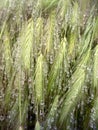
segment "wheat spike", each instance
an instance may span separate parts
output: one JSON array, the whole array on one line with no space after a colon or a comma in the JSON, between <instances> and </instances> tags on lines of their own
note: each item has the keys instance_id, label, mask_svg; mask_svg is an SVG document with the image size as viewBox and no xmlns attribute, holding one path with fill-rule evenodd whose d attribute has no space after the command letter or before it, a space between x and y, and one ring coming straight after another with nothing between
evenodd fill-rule
<instances>
[{"instance_id":1,"label":"wheat spike","mask_svg":"<svg viewBox=\"0 0 98 130\"><path fill-rule=\"evenodd\" d=\"M5 69L7 73L8 76L10 76L11 69L12 65L12 58L11 53L11 49L10 36L8 31L6 27L6 29L4 33L4 37L5 35L3 43L4 47L4 51L5 65Z\"/></svg>"},{"instance_id":2,"label":"wheat spike","mask_svg":"<svg viewBox=\"0 0 98 130\"><path fill-rule=\"evenodd\" d=\"M7 110L9 108L9 106L11 99L11 91L13 87L14 82L16 74L16 70L12 75L12 76L9 82L5 92L5 100L4 98L5 102L5 106Z\"/></svg>"},{"instance_id":3,"label":"wheat spike","mask_svg":"<svg viewBox=\"0 0 98 130\"><path fill-rule=\"evenodd\" d=\"M67 117L72 110L76 105L78 103L79 99L81 99L83 95L83 93L81 93L83 86L85 78L86 72L85 74L85 69L82 67L86 65L89 60L90 56L90 50L88 50L83 56L81 61L77 67L75 72L74 72L72 76L73 82L73 83L70 89L67 94L65 101L63 102L63 106L61 110L60 123L61 124L63 124L64 120L66 120Z\"/></svg>"},{"instance_id":4,"label":"wheat spike","mask_svg":"<svg viewBox=\"0 0 98 130\"><path fill-rule=\"evenodd\" d=\"M59 95L57 95L54 99L53 104L52 102L52 106L47 116L46 122L47 120L46 127L47 127L52 125L55 120L55 116L57 111L59 98Z\"/></svg>"},{"instance_id":5,"label":"wheat spike","mask_svg":"<svg viewBox=\"0 0 98 130\"><path fill-rule=\"evenodd\" d=\"M86 50L87 52L88 47L92 45L93 37L94 39L95 29L95 19L92 19L92 13L87 22L87 23L85 31L82 37L82 42L80 46L80 53L79 51L80 55L79 53L80 57L83 53L85 53Z\"/></svg>"},{"instance_id":6,"label":"wheat spike","mask_svg":"<svg viewBox=\"0 0 98 130\"><path fill-rule=\"evenodd\" d=\"M23 66L26 70L30 70L30 66L31 52L33 44L33 30L34 26L33 28L33 22L32 18L30 19L29 20L25 26L25 27L22 31L21 36L22 34L20 41L21 39L21 58L23 59L21 59L23 62L22 66L23 64Z\"/></svg>"},{"instance_id":7,"label":"wheat spike","mask_svg":"<svg viewBox=\"0 0 98 130\"><path fill-rule=\"evenodd\" d=\"M38 48L42 49L42 44L43 34L43 18L39 17L36 22L35 33L36 31L35 40L36 42L35 47L37 55L39 53L37 52L42 50L39 50L40 49ZM41 48L40 48L40 47L41 47Z\"/></svg>"},{"instance_id":8,"label":"wheat spike","mask_svg":"<svg viewBox=\"0 0 98 130\"><path fill-rule=\"evenodd\" d=\"M54 36L55 24L55 11L54 10L52 11L51 12L47 21L47 23L46 28L45 28L47 32L46 33L46 52L49 53L53 47L53 42L54 38L53 40Z\"/></svg>"},{"instance_id":9,"label":"wheat spike","mask_svg":"<svg viewBox=\"0 0 98 130\"><path fill-rule=\"evenodd\" d=\"M35 86L36 100L39 105L40 104L43 98L43 56L41 53L37 60L35 74Z\"/></svg>"},{"instance_id":10,"label":"wheat spike","mask_svg":"<svg viewBox=\"0 0 98 130\"><path fill-rule=\"evenodd\" d=\"M63 59L66 53L66 44L67 42L65 37L64 39L62 39L60 46L59 51L56 56L56 57L52 66L49 74L48 85L48 93L51 91L53 91L53 84L54 84L59 71L61 67L62 62L63 64Z\"/></svg>"},{"instance_id":11,"label":"wheat spike","mask_svg":"<svg viewBox=\"0 0 98 130\"><path fill-rule=\"evenodd\" d=\"M74 55L75 51L74 53L75 49L75 45L77 41L77 37L78 35L77 34L78 30L76 29L73 31L71 30L69 41L69 47L68 51L69 55L74 56Z\"/></svg>"},{"instance_id":12,"label":"wheat spike","mask_svg":"<svg viewBox=\"0 0 98 130\"><path fill-rule=\"evenodd\" d=\"M70 4L71 6L71 1L69 0L64 1L66 0L60 0L58 4L58 8L60 8L60 13L59 11L61 18L63 18L64 19L69 10Z\"/></svg>"},{"instance_id":13,"label":"wheat spike","mask_svg":"<svg viewBox=\"0 0 98 130\"><path fill-rule=\"evenodd\" d=\"M75 2L73 6L71 20L70 21L71 31L69 35L69 50L68 51L69 55L72 55L70 56L74 55L75 52L73 54L73 50L74 52L75 50L75 46L77 42L78 36L78 29L79 15L79 8L78 10L79 7L77 2Z\"/></svg>"},{"instance_id":14,"label":"wheat spike","mask_svg":"<svg viewBox=\"0 0 98 130\"><path fill-rule=\"evenodd\" d=\"M73 5L71 19L70 21L71 23L70 22L71 26L76 27L78 25L79 21L79 6L77 2L74 2Z\"/></svg>"}]
</instances>

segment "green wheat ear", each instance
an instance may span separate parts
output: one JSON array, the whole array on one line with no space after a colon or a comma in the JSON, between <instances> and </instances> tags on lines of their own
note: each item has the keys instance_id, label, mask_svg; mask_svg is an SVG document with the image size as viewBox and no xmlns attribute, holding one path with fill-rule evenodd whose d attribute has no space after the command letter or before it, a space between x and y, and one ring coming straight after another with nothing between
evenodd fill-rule
<instances>
[{"instance_id":1,"label":"green wheat ear","mask_svg":"<svg viewBox=\"0 0 98 130\"><path fill-rule=\"evenodd\" d=\"M77 2L74 2L73 4L72 13L70 21L70 23L73 28L76 27L77 27L77 26L79 22L79 6Z\"/></svg>"},{"instance_id":2,"label":"green wheat ear","mask_svg":"<svg viewBox=\"0 0 98 130\"><path fill-rule=\"evenodd\" d=\"M68 51L69 55L74 56L75 52L74 53L75 49L75 46L77 42L78 36L78 32L79 34L78 30L79 16L79 6L77 2L75 2L73 6L71 18L70 22L71 30L70 34L69 35L69 47Z\"/></svg>"},{"instance_id":3,"label":"green wheat ear","mask_svg":"<svg viewBox=\"0 0 98 130\"><path fill-rule=\"evenodd\" d=\"M36 32L36 36L37 44L40 44L42 39L43 33L43 24L44 22L42 17L38 17L40 18L37 18L36 25L36 30L35 28Z\"/></svg>"},{"instance_id":4,"label":"green wheat ear","mask_svg":"<svg viewBox=\"0 0 98 130\"><path fill-rule=\"evenodd\" d=\"M47 116L46 122L47 120L46 125L45 127L51 126L55 121L55 117L57 113L57 111L59 100L59 95L58 95L55 97L50 110Z\"/></svg>"},{"instance_id":5,"label":"green wheat ear","mask_svg":"<svg viewBox=\"0 0 98 130\"><path fill-rule=\"evenodd\" d=\"M7 26L4 33L4 39L3 43L4 47L4 53L5 65L5 69L8 76L10 76L11 69L12 65L12 61L11 50L11 44L10 35L7 29Z\"/></svg>"},{"instance_id":6,"label":"green wheat ear","mask_svg":"<svg viewBox=\"0 0 98 130\"><path fill-rule=\"evenodd\" d=\"M10 108L9 105L11 101L11 91L13 88L13 86L16 74L16 70L12 75L9 82L5 92L5 100L4 98L5 102L5 106L7 110Z\"/></svg>"},{"instance_id":7,"label":"green wheat ear","mask_svg":"<svg viewBox=\"0 0 98 130\"><path fill-rule=\"evenodd\" d=\"M69 38L69 43L68 54L73 57L74 57L75 53L75 46L77 42L77 35L78 37L77 33L78 35L78 30L76 28L75 30L71 30Z\"/></svg>"},{"instance_id":8,"label":"green wheat ear","mask_svg":"<svg viewBox=\"0 0 98 130\"><path fill-rule=\"evenodd\" d=\"M55 19L56 21L55 16L55 11L54 10L52 11L51 12L48 18L47 23L45 27L46 33L45 38L46 36L46 51L47 53L51 52L51 51L53 48L54 35L55 25Z\"/></svg>"},{"instance_id":9,"label":"green wheat ear","mask_svg":"<svg viewBox=\"0 0 98 130\"><path fill-rule=\"evenodd\" d=\"M78 102L83 96L82 90L84 83L86 72L85 74L85 69L82 67L88 64L86 63L89 61L90 55L90 50L89 50L83 55L82 59L78 65L77 64L76 70L73 74L72 76L73 82L71 87L67 94L67 95L64 101L63 102L63 106L61 110L60 119L60 121L59 119L61 126L69 115L69 114L76 105Z\"/></svg>"},{"instance_id":10,"label":"green wheat ear","mask_svg":"<svg viewBox=\"0 0 98 130\"><path fill-rule=\"evenodd\" d=\"M88 47L92 45L93 37L94 37L94 33L95 29L93 28L95 28L94 23L95 25L95 19L92 20L92 15L91 15L87 22L87 24L86 28L82 37L82 41L80 47L80 51L79 49L80 53L79 51L80 54L78 55L82 56L88 49Z\"/></svg>"},{"instance_id":11,"label":"green wheat ear","mask_svg":"<svg viewBox=\"0 0 98 130\"><path fill-rule=\"evenodd\" d=\"M43 32L43 26L44 28L43 22L44 22L42 17L40 17L36 20L35 33L36 31L35 39L36 43L34 47L35 50L38 55L39 50L40 52L42 48L42 46Z\"/></svg>"},{"instance_id":12,"label":"green wheat ear","mask_svg":"<svg viewBox=\"0 0 98 130\"><path fill-rule=\"evenodd\" d=\"M44 63L43 59L43 55L41 53L37 60L35 74L35 89L36 101L39 106L42 101L43 97L43 77L44 79L43 74L43 61Z\"/></svg>"},{"instance_id":13,"label":"green wheat ear","mask_svg":"<svg viewBox=\"0 0 98 130\"><path fill-rule=\"evenodd\" d=\"M33 23L33 19L32 18L28 20L24 27L24 28L21 33L21 40L20 38L21 42L21 46L20 44L21 48L21 61L23 61L22 66L23 64L24 69L30 71L30 66L31 52L33 49L32 50L33 44L33 37L34 33L33 28L34 30Z\"/></svg>"},{"instance_id":14,"label":"green wheat ear","mask_svg":"<svg viewBox=\"0 0 98 130\"><path fill-rule=\"evenodd\" d=\"M66 45L67 43L66 38L63 38L61 42L60 47L55 59L54 58L54 62L49 73L48 83L48 87L47 90L48 88L48 93L49 93L54 90L54 84L57 77L59 71L60 71L62 63L63 63L64 57L66 53Z\"/></svg>"},{"instance_id":15,"label":"green wheat ear","mask_svg":"<svg viewBox=\"0 0 98 130\"><path fill-rule=\"evenodd\" d=\"M60 9L59 13L62 19L64 19L69 10L69 8L71 4L71 0L65 0L67 1L63 0L60 0L58 4L58 8L60 8Z\"/></svg>"}]
</instances>

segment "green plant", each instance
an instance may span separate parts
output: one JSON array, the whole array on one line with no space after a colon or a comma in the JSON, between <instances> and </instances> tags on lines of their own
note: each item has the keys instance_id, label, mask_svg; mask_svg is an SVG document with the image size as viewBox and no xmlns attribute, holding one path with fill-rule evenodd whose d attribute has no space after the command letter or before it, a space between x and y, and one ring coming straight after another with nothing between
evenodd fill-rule
<instances>
[{"instance_id":1,"label":"green plant","mask_svg":"<svg viewBox=\"0 0 98 130\"><path fill-rule=\"evenodd\" d=\"M87 4L84 8L84 0L81 5L77 0L52 0L36 0L38 1L30 0L21 2L20 0L16 1L6 1L5 5L6 11L5 12L6 19L4 19L1 12L2 17L0 17L0 45L1 49L0 54L0 129L3 130L7 129L10 130L23 130L27 129L44 130L51 130L55 129L60 130L66 130L73 129L85 130L98 129L98 92L97 88L98 84L98 43L97 39L98 29L98 17L96 17L96 11L92 5L92 11L86 12ZM85 12L80 10L84 10L85 8ZM90 0L89 1L89 7L90 5Z\"/></svg>"}]
</instances>

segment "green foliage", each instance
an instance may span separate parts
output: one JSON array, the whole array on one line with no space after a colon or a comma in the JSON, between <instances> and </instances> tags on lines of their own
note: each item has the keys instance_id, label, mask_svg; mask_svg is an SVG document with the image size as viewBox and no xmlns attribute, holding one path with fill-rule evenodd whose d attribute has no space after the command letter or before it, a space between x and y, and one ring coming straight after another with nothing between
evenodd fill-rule
<instances>
[{"instance_id":1,"label":"green foliage","mask_svg":"<svg viewBox=\"0 0 98 130\"><path fill-rule=\"evenodd\" d=\"M69 0L37 0L27 1L25 0L21 2L20 0L16 1L8 0L5 4L6 11L0 14L0 46L1 50L0 54L0 130L23 130L30 125L35 125L35 130L48 130L58 129L62 130L77 129L81 129L85 130L85 128L92 129L90 123L96 126L98 130L98 88L98 37L98 18L95 14L97 13L93 5L90 10L85 8L90 7L90 1L85 3L85 1ZM34 119L30 119L32 118L28 116L32 116L35 115Z\"/></svg>"}]
</instances>

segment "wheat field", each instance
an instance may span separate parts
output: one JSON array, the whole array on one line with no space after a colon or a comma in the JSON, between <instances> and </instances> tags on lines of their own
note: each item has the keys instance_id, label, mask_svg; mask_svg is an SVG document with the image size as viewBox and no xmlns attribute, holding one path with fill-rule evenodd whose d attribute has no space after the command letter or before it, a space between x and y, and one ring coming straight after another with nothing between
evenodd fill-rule
<instances>
[{"instance_id":1,"label":"wheat field","mask_svg":"<svg viewBox=\"0 0 98 130\"><path fill-rule=\"evenodd\" d=\"M98 130L98 15L98 2L95 0L50 0L8 0L4 1L4 3L0 0L0 130Z\"/></svg>"}]
</instances>

